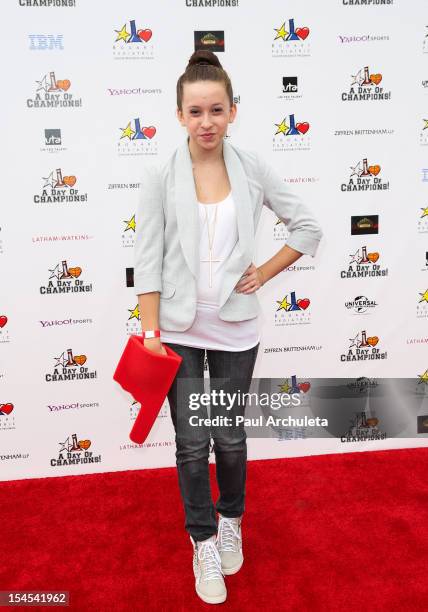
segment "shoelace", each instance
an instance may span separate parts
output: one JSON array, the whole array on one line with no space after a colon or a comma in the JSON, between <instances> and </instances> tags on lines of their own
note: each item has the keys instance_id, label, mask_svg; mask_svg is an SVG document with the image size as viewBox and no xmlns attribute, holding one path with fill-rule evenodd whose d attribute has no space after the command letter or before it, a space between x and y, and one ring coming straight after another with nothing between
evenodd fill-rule
<instances>
[{"instance_id":1,"label":"shoelace","mask_svg":"<svg viewBox=\"0 0 428 612\"><path fill-rule=\"evenodd\" d=\"M236 522L231 520L226 517L221 516L219 520L218 531L218 541L219 543L218 548L223 552L238 552L238 542L242 539L238 531L238 526Z\"/></svg>"},{"instance_id":2,"label":"shoelace","mask_svg":"<svg viewBox=\"0 0 428 612\"><path fill-rule=\"evenodd\" d=\"M221 578L223 574L221 570L221 560L215 541L211 540L206 542L202 542L199 544L198 557L202 565L202 571L204 580L212 580Z\"/></svg>"}]
</instances>

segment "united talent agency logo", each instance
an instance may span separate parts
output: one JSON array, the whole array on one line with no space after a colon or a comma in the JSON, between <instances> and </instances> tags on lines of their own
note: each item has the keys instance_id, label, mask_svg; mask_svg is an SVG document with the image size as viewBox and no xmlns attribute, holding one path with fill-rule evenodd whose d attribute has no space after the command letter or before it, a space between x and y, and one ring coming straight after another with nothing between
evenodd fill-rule
<instances>
[{"instance_id":1,"label":"united talent agency logo","mask_svg":"<svg viewBox=\"0 0 428 612\"><path fill-rule=\"evenodd\" d=\"M15 429L15 422L14 404L10 402L0 403L0 431L9 430Z\"/></svg>"},{"instance_id":2,"label":"united talent agency logo","mask_svg":"<svg viewBox=\"0 0 428 612\"><path fill-rule=\"evenodd\" d=\"M9 332L8 325L8 318L5 314L1 314L0 317L0 343L6 343L10 342Z\"/></svg>"},{"instance_id":3,"label":"united talent agency logo","mask_svg":"<svg viewBox=\"0 0 428 612\"><path fill-rule=\"evenodd\" d=\"M352 215L351 218L351 235L378 234L379 232L379 215Z\"/></svg>"},{"instance_id":4,"label":"united talent agency logo","mask_svg":"<svg viewBox=\"0 0 428 612\"><path fill-rule=\"evenodd\" d=\"M224 31L210 30L212 31L194 31L194 49L195 51L203 49L203 50L207 49L216 52L225 52L225 38Z\"/></svg>"},{"instance_id":5,"label":"united talent agency logo","mask_svg":"<svg viewBox=\"0 0 428 612\"><path fill-rule=\"evenodd\" d=\"M135 214L130 217L132 218L123 221L124 227L122 231L122 247L134 247L135 241L135 235L136 225Z\"/></svg>"},{"instance_id":6,"label":"united talent agency logo","mask_svg":"<svg viewBox=\"0 0 428 612\"><path fill-rule=\"evenodd\" d=\"M310 139L308 132L310 128L310 124L306 121L300 122L296 122L294 113L284 117L280 123L275 123L276 129L273 139L273 151L306 150L310 150Z\"/></svg>"},{"instance_id":7,"label":"united talent agency logo","mask_svg":"<svg viewBox=\"0 0 428 612\"><path fill-rule=\"evenodd\" d=\"M423 126L420 133L419 141L421 146L425 146L428 145L428 119L424 118L423 121Z\"/></svg>"},{"instance_id":8,"label":"united talent agency logo","mask_svg":"<svg viewBox=\"0 0 428 612\"><path fill-rule=\"evenodd\" d=\"M43 134L43 146L39 147L41 152L57 153L67 151L66 147L62 146L62 138L61 129L57 128L53 129L52 128L48 129L44 129Z\"/></svg>"},{"instance_id":9,"label":"united talent agency logo","mask_svg":"<svg viewBox=\"0 0 428 612\"><path fill-rule=\"evenodd\" d=\"M117 147L117 151L119 155L157 155L157 142L154 138L156 134L156 127L152 125L146 126L142 125L140 118L136 118L127 122L125 127L119 128L121 133Z\"/></svg>"},{"instance_id":10,"label":"united talent agency logo","mask_svg":"<svg viewBox=\"0 0 428 612\"><path fill-rule=\"evenodd\" d=\"M57 80L54 70L43 76L40 80L36 81L36 93L34 98L27 98L27 106L30 108L47 108L70 107L82 107L82 98L74 98L74 94L69 91L71 87L71 81L68 79L63 79Z\"/></svg>"},{"instance_id":11,"label":"united talent agency logo","mask_svg":"<svg viewBox=\"0 0 428 612\"><path fill-rule=\"evenodd\" d=\"M416 314L417 318L428 318L428 288L427 290L423 292L419 292L419 301L418 299Z\"/></svg>"},{"instance_id":12,"label":"united talent agency logo","mask_svg":"<svg viewBox=\"0 0 428 612\"><path fill-rule=\"evenodd\" d=\"M308 39L310 34L310 29L306 26L295 27L294 18L290 18L287 27L285 20L279 28L274 28L275 36L272 45L272 57L288 57L292 56L297 57L310 56L310 43Z\"/></svg>"},{"instance_id":13,"label":"united talent agency logo","mask_svg":"<svg viewBox=\"0 0 428 612\"><path fill-rule=\"evenodd\" d=\"M126 331L127 335L137 335L141 333L141 320L138 302L133 308L128 309L128 318L126 324Z\"/></svg>"},{"instance_id":14,"label":"united talent agency logo","mask_svg":"<svg viewBox=\"0 0 428 612\"><path fill-rule=\"evenodd\" d=\"M368 298L365 296L358 296L353 299L345 302L345 307L348 311L352 311L352 313L360 315L365 314L370 314L372 310L378 306L377 302Z\"/></svg>"},{"instance_id":15,"label":"united talent agency logo","mask_svg":"<svg viewBox=\"0 0 428 612\"><path fill-rule=\"evenodd\" d=\"M69 267L66 259L49 270L49 275L47 285L40 286L40 294L45 295L68 293L83 293L92 292L93 289L92 284L85 281L80 278L82 272L82 268L78 266Z\"/></svg>"},{"instance_id":16,"label":"united talent agency logo","mask_svg":"<svg viewBox=\"0 0 428 612\"><path fill-rule=\"evenodd\" d=\"M41 51L64 50L63 41L63 34L29 34L28 36L30 45L29 46L29 50L34 51Z\"/></svg>"},{"instance_id":17,"label":"united talent agency logo","mask_svg":"<svg viewBox=\"0 0 428 612\"><path fill-rule=\"evenodd\" d=\"M344 362L348 362L368 360L382 360L387 358L387 351L381 351L377 346L380 340L378 336L367 336L366 330L363 330L355 335L355 337L349 339L349 347L347 353L340 354L340 361Z\"/></svg>"},{"instance_id":18,"label":"united talent agency logo","mask_svg":"<svg viewBox=\"0 0 428 612\"><path fill-rule=\"evenodd\" d=\"M92 379L97 378L97 370L91 370L85 366L87 360L87 356L83 354L73 355L73 350L70 348L62 352L58 357L54 357L55 363L53 367L53 372L49 372L45 374L45 378L46 382L74 381Z\"/></svg>"},{"instance_id":19,"label":"united talent agency logo","mask_svg":"<svg viewBox=\"0 0 428 612\"><path fill-rule=\"evenodd\" d=\"M152 30L146 27L142 28L138 28L134 19L124 24L119 30L115 29L115 33L113 47L113 57L116 59L154 59L154 47L151 41L153 34Z\"/></svg>"},{"instance_id":20,"label":"united talent agency logo","mask_svg":"<svg viewBox=\"0 0 428 612\"><path fill-rule=\"evenodd\" d=\"M308 310L310 306L310 299L306 297L297 299L295 291L291 291L288 295L287 293L284 298L280 300L276 300L278 306L277 306L275 314L275 326L283 326L305 324L309 324L311 321L311 316Z\"/></svg>"},{"instance_id":21,"label":"united talent agency logo","mask_svg":"<svg viewBox=\"0 0 428 612\"><path fill-rule=\"evenodd\" d=\"M277 97L283 100L295 100L303 97L299 90L298 81L298 76L283 76L282 79L280 93Z\"/></svg>"},{"instance_id":22,"label":"united talent agency logo","mask_svg":"<svg viewBox=\"0 0 428 612\"><path fill-rule=\"evenodd\" d=\"M391 91L385 91L383 87L379 85L383 78L381 73L370 74L369 67L365 66L359 70L356 74L351 76L351 83L349 91L343 92L341 94L342 101L362 101L391 100Z\"/></svg>"},{"instance_id":23,"label":"united talent agency logo","mask_svg":"<svg viewBox=\"0 0 428 612\"><path fill-rule=\"evenodd\" d=\"M58 168L51 171L46 177L42 177L43 185L41 193L33 195L33 201L37 204L45 204L58 203L63 204L87 202L87 193L80 193L79 189L75 187L77 180L76 175L63 175L62 168Z\"/></svg>"},{"instance_id":24,"label":"united talent agency logo","mask_svg":"<svg viewBox=\"0 0 428 612\"><path fill-rule=\"evenodd\" d=\"M379 252L368 252L366 246L363 246L354 253L349 255L350 259L347 270L340 270L340 278L356 278L377 277L388 276L388 268L383 267L377 263L380 257Z\"/></svg>"},{"instance_id":25,"label":"united talent agency logo","mask_svg":"<svg viewBox=\"0 0 428 612\"><path fill-rule=\"evenodd\" d=\"M77 440L77 434L71 434L71 440L69 435L64 442L59 442L60 449L59 449L57 457L51 458L50 463L51 467L59 467L71 465L76 465L97 463L101 463L101 454L95 455L93 451L87 450L92 446L92 441L88 439Z\"/></svg>"},{"instance_id":26,"label":"united talent agency logo","mask_svg":"<svg viewBox=\"0 0 428 612\"><path fill-rule=\"evenodd\" d=\"M354 166L350 166L350 170L349 179L345 182L341 183L340 188L342 192L370 191L389 190L389 181L384 181L380 175L381 167L379 164L374 164L370 165L367 158L363 158Z\"/></svg>"}]
</instances>

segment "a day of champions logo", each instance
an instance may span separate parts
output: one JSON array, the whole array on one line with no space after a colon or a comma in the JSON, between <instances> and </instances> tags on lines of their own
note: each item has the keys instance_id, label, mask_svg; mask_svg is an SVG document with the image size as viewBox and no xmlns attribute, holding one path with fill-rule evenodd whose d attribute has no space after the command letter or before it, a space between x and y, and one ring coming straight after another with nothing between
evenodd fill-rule
<instances>
[{"instance_id":1,"label":"a day of champions logo","mask_svg":"<svg viewBox=\"0 0 428 612\"><path fill-rule=\"evenodd\" d=\"M8 325L8 317L4 314L0 314L0 343L7 343L10 341Z\"/></svg>"},{"instance_id":2,"label":"a day of champions logo","mask_svg":"<svg viewBox=\"0 0 428 612\"><path fill-rule=\"evenodd\" d=\"M272 44L272 57L291 57L289 56L299 57L310 56L310 51L311 51L309 39L310 31L309 27L305 26L295 27L294 18L289 18L287 26L285 20L279 28L274 28L275 34Z\"/></svg>"},{"instance_id":3,"label":"a day of champions logo","mask_svg":"<svg viewBox=\"0 0 428 612\"><path fill-rule=\"evenodd\" d=\"M351 310L357 314L369 314L368 310L369 311L378 306L377 302L375 300L371 300L364 296L358 296L353 299L345 302L345 307L349 310Z\"/></svg>"},{"instance_id":4,"label":"a day of champions logo","mask_svg":"<svg viewBox=\"0 0 428 612\"><path fill-rule=\"evenodd\" d=\"M354 253L349 255L350 259L348 267L346 270L340 270L340 278L356 278L377 277L388 276L388 268L383 267L377 263L380 257L379 252L367 252L367 247L363 246Z\"/></svg>"},{"instance_id":5,"label":"a day of champions logo","mask_svg":"<svg viewBox=\"0 0 428 612\"><path fill-rule=\"evenodd\" d=\"M10 402L0 403L0 431L16 429L15 420L14 405Z\"/></svg>"},{"instance_id":6,"label":"a day of champions logo","mask_svg":"<svg viewBox=\"0 0 428 612\"><path fill-rule=\"evenodd\" d=\"M379 336L367 336L366 330L363 330L357 333L354 338L349 339L350 344L347 353L340 354L340 361L344 362L355 361L372 360L387 359L387 351L381 351L377 346L379 342Z\"/></svg>"},{"instance_id":7,"label":"a day of champions logo","mask_svg":"<svg viewBox=\"0 0 428 612\"><path fill-rule=\"evenodd\" d=\"M138 28L134 19L124 24L120 29L114 29L113 59L154 59L154 49L152 41L153 33L151 29L146 27L142 28Z\"/></svg>"},{"instance_id":8,"label":"a day of champions logo","mask_svg":"<svg viewBox=\"0 0 428 612\"><path fill-rule=\"evenodd\" d=\"M311 321L311 316L308 310L310 303L310 299L306 297L297 299L295 291L291 291L290 294L286 294L284 298L280 300L276 300L278 306L275 313L275 318L274 322L275 326L280 326L304 324L309 324Z\"/></svg>"},{"instance_id":9,"label":"a day of champions logo","mask_svg":"<svg viewBox=\"0 0 428 612\"><path fill-rule=\"evenodd\" d=\"M82 107L82 98L77 98L69 91L71 87L71 81L67 79L56 80L55 72L51 71L43 76L40 80L36 81L36 90L35 97L26 99L28 108L48 108L71 107Z\"/></svg>"},{"instance_id":10,"label":"a day of champions logo","mask_svg":"<svg viewBox=\"0 0 428 612\"><path fill-rule=\"evenodd\" d=\"M421 146L424 146L428 145L428 119L424 118L423 121L423 126L421 130L420 135L419 141Z\"/></svg>"},{"instance_id":11,"label":"a day of champions logo","mask_svg":"<svg viewBox=\"0 0 428 612\"><path fill-rule=\"evenodd\" d=\"M380 421L375 415L373 410L370 410L370 414L364 411L360 412L356 412L354 417L350 422L350 426L348 430L341 438L341 442L345 443L349 442L370 441L386 439L386 432L381 431L378 426Z\"/></svg>"},{"instance_id":12,"label":"a day of champions logo","mask_svg":"<svg viewBox=\"0 0 428 612\"><path fill-rule=\"evenodd\" d=\"M310 128L310 124L306 121L296 123L295 116L296 115L292 114L284 117L280 123L275 123L276 129L272 140L273 146L273 151L306 150L310 150L310 136L307 134Z\"/></svg>"},{"instance_id":13,"label":"a day of champions logo","mask_svg":"<svg viewBox=\"0 0 428 612\"><path fill-rule=\"evenodd\" d=\"M33 200L35 204L56 203L78 203L87 202L87 193L81 193L75 186L77 179L75 175L63 175L62 169L59 168L50 172L48 176L42 177L43 185L41 193L33 195Z\"/></svg>"},{"instance_id":14,"label":"a day of champions logo","mask_svg":"<svg viewBox=\"0 0 428 612\"><path fill-rule=\"evenodd\" d=\"M71 465L75 465L95 463L101 463L101 454L96 455L91 451L87 450L91 447L92 442L88 439L80 440L77 439L77 434L71 434L71 440L69 435L64 442L59 442L60 449L59 449L57 458L51 458L50 463L51 467L57 467Z\"/></svg>"},{"instance_id":15,"label":"a day of champions logo","mask_svg":"<svg viewBox=\"0 0 428 612\"><path fill-rule=\"evenodd\" d=\"M134 247L135 241L135 234L136 226L135 213L131 218L123 221L124 227L122 231L122 247Z\"/></svg>"},{"instance_id":16,"label":"a day of champions logo","mask_svg":"<svg viewBox=\"0 0 428 612\"><path fill-rule=\"evenodd\" d=\"M419 298L417 306L417 310L416 314L417 318L428 318L428 288L426 291L422 292L419 293Z\"/></svg>"},{"instance_id":17,"label":"a day of champions logo","mask_svg":"<svg viewBox=\"0 0 428 612\"><path fill-rule=\"evenodd\" d=\"M93 289L92 284L85 281L80 278L82 272L82 268L78 266L69 267L66 259L49 270L49 276L47 285L40 286L40 293L44 295L66 293L73 293L92 292Z\"/></svg>"},{"instance_id":18,"label":"a day of champions logo","mask_svg":"<svg viewBox=\"0 0 428 612\"><path fill-rule=\"evenodd\" d=\"M391 91L384 91L383 86L378 85L382 80L382 74L378 73L370 74L369 67L365 66L358 71L355 75L351 75L351 83L349 92L342 92L341 97L342 101L361 101L390 100L391 98Z\"/></svg>"},{"instance_id":19,"label":"a day of champions logo","mask_svg":"<svg viewBox=\"0 0 428 612\"><path fill-rule=\"evenodd\" d=\"M73 381L91 379L97 378L97 371L83 366L87 360L87 356L83 354L78 355L74 355L71 348L62 352L58 357L54 357L55 362L53 372L44 374L46 382L69 381Z\"/></svg>"},{"instance_id":20,"label":"a day of champions logo","mask_svg":"<svg viewBox=\"0 0 428 612\"><path fill-rule=\"evenodd\" d=\"M127 122L125 127L119 128L121 132L117 146L117 151L119 155L157 155L157 142L154 138L156 134L156 127L152 125L145 127L139 117Z\"/></svg>"},{"instance_id":21,"label":"a day of champions logo","mask_svg":"<svg viewBox=\"0 0 428 612\"><path fill-rule=\"evenodd\" d=\"M364 158L354 166L350 166L351 171L348 181L341 184L339 189L343 192L368 191L389 190L389 181L385 181L380 177L378 176L381 170L381 166L378 164L368 165L368 158Z\"/></svg>"},{"instance_id":22,"label":"a day of champions logo","mask_svg":"<svg viewBox=\"0 0 428 612\"><path fill-rule=\"evenodd\" d=\"M141 334L141 321L139 307L138 302L134 308L128 309L128 318L126 324L126 331L127 335L137 335Z\"/></svg>"}]
</instances>

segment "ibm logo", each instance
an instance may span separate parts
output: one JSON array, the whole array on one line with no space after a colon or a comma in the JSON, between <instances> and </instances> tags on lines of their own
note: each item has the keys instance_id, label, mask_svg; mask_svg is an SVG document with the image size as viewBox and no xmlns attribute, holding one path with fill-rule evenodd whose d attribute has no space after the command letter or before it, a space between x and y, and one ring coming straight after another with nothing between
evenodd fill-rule
<instances>
[{"instance_id":1,"label":"ibm logo","mask_svg":"<svg viewBox=\"0 0 428 612\"><path fill-rule=\"evenodd\" d=\"M63 35L61 34L54 35L50 34L46 35L40 34L29 34L30 44L29 50L53 50L55 49L60 50L64 50L63 43Z\"/></svg>"}]
</instances>

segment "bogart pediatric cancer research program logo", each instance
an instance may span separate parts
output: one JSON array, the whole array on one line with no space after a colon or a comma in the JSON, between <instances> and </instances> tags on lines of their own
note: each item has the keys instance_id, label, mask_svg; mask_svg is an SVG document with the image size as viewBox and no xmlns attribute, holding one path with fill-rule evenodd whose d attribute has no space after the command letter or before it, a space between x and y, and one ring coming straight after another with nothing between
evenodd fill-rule
<instances>
[{"instance_id":1,"label":"bogart pediatric cancer research program logo","mask_svg":"<svg viewBox=\"0 0 428 612\"><path fill-rule=\"evenodd\" d=\"M427 290L423 292L419 292L419 299L417 305L417 310L416 314L417 318L428 318L428 288Z\"/></svg>"},{"instance_id":2,"label":"bogart pediatric cancer research program logo","mask_svg":"<svg viewBox=\"0 0 428 612\"><path fill-rule=\"evenodd\" d=\"M83 354L73 355L73 350L70 348L62 352L58 357L54 357L55 362L53 372L47 373L45 375L46 382L72 381L97 378L97 370L89 370L89 368L84 365L87 360L87 356Z\"/></svg>"},{"instance_id":3,"label":"bogart pediatric cancer research program logo","mask_svg":"<svg viewBox=\"0 0 428 612\"><path fill-rule=\"evenodd\" d=\"M347 270L340 270L340 278L361 278L387 276L388 274L388 268L383 267L377 263L380 257L379 252L368 252L366 246L363 246L354 253L349 255L350 259Z\"/></svg>"},{"instance_id":4,"label":"bogart pediatric cancer research program logo","mask_svg":"<svg viewBox=\"0 0 428 612\"><path fill-rule=\"evenodd\" d=\"M384 87L379 85L383 78L381 73L370 74L369 67L365 66L359 70L355 75L351 75L351 81L350 90L347 92L342 92L341 97L342 101L365 101L369 100L373 101L378 100L391 100L391 91L384 91Z\"/></svg>"},{"instance_id":5,"label":"bogart pediatric cancer research program logo","mask_svg":"<svg viewBox=\"0 0 428 612\"><path fill-rule=\"evenodd\" d=\"M134 247L135 241L135 235L136 225L135 214L133 214L130 219L123 220L123 223L125 226L122 231L122 247Z\"/></svg>"},{"instance_id":6,"label":"bogart pediatric cancer research program logo","mask_svg":"<svg viewBox=\"0 0 428 612\"><path fill-rule=\"evenodd\" d=\"M345 362L369 360L387 359L387 351L381 351L377 346L380 340L378 336L367 336L366 330L363 330L355 335L355 337L349 339L350 344L347 353L340 354L340 361Z\"/></svg>"},{"instance_id":7,"label":"bogart pediatric cancer research program logo","mask_svg":"<svg viewBox=\"0 0 428 612\"><path fill-rule=\"evenodd\" d=\"M381 177L378 176L381 170L381 166L378 164L368 165L368 158L363 158L354 166L350 166L351 171L348 181L341 184L339 189L343 192L366 191L389 190L389 181L383 181Z\"/></svg>"},{"instance_id":8,"label":"bogart pediatric cancer research program logo","mask_svg":"<svg viewBox=\"0 0 428 612\"><path fill-rule=\"evenodd\" d=\"M283 118L280 123L275 123L276 126L273 138L273 152L291 150L310 150L310 137L308 133L310 129L310 124L306 121L300 121L296 122L295 115L292 114Z\"/></svg>"},{"instance_id":9,"label":"bogart pediatric cancer research program logo","mask_svg":"<svg viewBox=\"0 0 428 612\"><path fill-rule=\"evenodd\" d=\"M0 343L7 343L10 341L9 334L9 330L7 325L8 323L8 318L5 314L1 314L0 317Z\"/></svg>"},{"instance_id":10,"label":"bogart pediatric cancer research program logo","mask_svg":"<svg viewBox=\"0 0 428 612\"><path fill-rule=\"evenodd\" d=\"M12 430L16 429L15 416L15 405L11 402L8 401L3 403L0 402L0 431Z\"/></svg>"},{"instance_id":11,"label":"bogart pediatric cancer research program logo","mask_svg":"<svg viewBox=\"0 0 428 612\"><path fill-rule=\"evenodd\" d=\"M296 298L296 291L292 291L280 300L277 300L277 306L275 314L275 326L280 326L304 324L310 324L310 313L308 309L310 305L310 299L306 297L302 298Z\"/></svg>"},{"instance_id":12,"label":"bogart pediatric cancer research program logo","mask_svg":"<svg viewBox=\"0 0 428 612\"><path fill-rule=\"evenodd\" d=\"M69 267L66 259L51 269L49 269L49 276L47 285L40 286L40 293L43 295L51 294L91 292L93 288L91 283L86 282L79 278L82 273L82 268L78 266Z\"/></svg>"},{"instance_id":13,"label":"bogart pediatric cancer research program logo","mask_svg":"<svg viewBox=\"0 0 428 612\"><path fill-rule=\"evenodd\" d=\"M424 146L428 145L428 120L427 118L423 118L423 126L421 130L420 137L420 145Z\"/></svg>"},{"instance_id":14,"label":"bogart pediatric cancer research program logo","mask_svg":"<svg viewBox=\"0 0 428 612\"><path fill-rule=\"evenodd\" d=\"M157 155L157 143L154 139L157 130L155 126L151 125L145 126L138 117L127 122L127 124L123 127L119 128L121 133L117 145L117 151L119 155Z\"/></svg>"},{"instance_id":15,"label":"bogart pediatric cancer research program logo","mask_svg":"<svg viewBox=\"0 0 428 612\"><path fill-rule=\"evenodd\" d=\"M113 55L114 59L154 59L154 47L151 41L153 34L152 30L147 27L137 27L135 19L127 21L120 29L114 29Z\"/></svg>"},{"instance_id":16,"label":"bogart pediatric cancer research program logo","mask_svg":"<svg viewBox=\"0 0 428 612\"><path fill-rule=\"evenodd\" d=\"M63 176L62 168L58 168L49 173L47 177L42 177L43 185L41 193L33 195L33 200L35 204L56 203L78 203L87 202L87 193L81 193L75 186L78 178L74 175L67 175Z\"/></svg>"},{"instance_id":17,"label":"bogart pediatric cancer research program logo","mask_svg":"<svg viewBox=\"0 0 428 612\"><path fill-rule=\"evenodd\" d=\"M63 79L57 80L53 70L43 76L40 80L36 81L36 90L35 97L26 99L28 108L47 108L70 107L82 107L82 98L75 98L73 93L69 91L71 87L71 81L68 79Z\"/></svg>"},{"instance_id":18,"label":"bogart pediatric cancer research program logo","mask_svg":"<svg viewBox=\"0 0 428 612\"><path fill-rule=\"evenodd\" d=\"M134 308L128 308L128 318L126 324L126 331L127 335L137 334L137 335L141 333L141 320L138 302Z\"/></svg>"},{"instance_id":19,"label":"bogart pediatric cancer research program logo","mask_svg":"<svg viewBox=\"0 0 428 612\"><path fill-rule=\"evenodd\" d=\"M306 26L301 26L295 27L294 18L289 18L287 26L285 20L279 28L274 28L275 35L272 44L272 57L288 57L297 56L301 57L310 55L310 41L309 43L310 29Z\"/></svg>"},{"instance_id":20,"label":"bogart pediatric cancer research program logo","mask_svg":"<svg viewBox=\"0 0 428 612\"><path fill-rule=\"evenodd\" d=\"M90 463L101 463L101 454L96 455L91 451L87 450L93 445L90 439L77 440L77 434L73 433L70 440L70 436L67 437L64 442L58 442L60 448L58 452L58 457L51 458L50 463L52 467L57 467Z\"/></svg>"}]
</instances>

